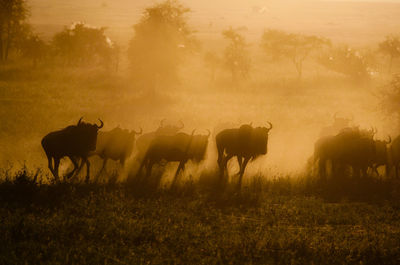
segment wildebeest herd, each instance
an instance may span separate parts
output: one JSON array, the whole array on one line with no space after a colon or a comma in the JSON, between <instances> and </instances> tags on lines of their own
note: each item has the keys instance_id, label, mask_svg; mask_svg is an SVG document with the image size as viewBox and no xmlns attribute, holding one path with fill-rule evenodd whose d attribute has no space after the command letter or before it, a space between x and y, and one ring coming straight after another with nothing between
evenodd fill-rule
<instances>
[{"instance_id":1,"label":"wildebeest herd","mask_svg":"<svg viewBox=\"0 0 400 265\"><path fill-rule=\"evenodd\" d=\"M190 160L196 165L205 159L211 133L207 129L207 133L201 134L194 130L189 134L182 132L184 125L180 120L179 125L165 125L162 119L158 129L152 132L142 134L143 130L138 131L123 129L118 127L106 132L98 131L103 127L103 123L100 119L100 125L83 122L81 118L76 125L71 125L61 130L49 133L42 140L42 145L48 159L48 166L55 179L59 182L59 175L58 171L61 158L68 157L74 166L73 170L65 175L64 178L71 178L79 173L85 163L87 167L86 181L89 181L90 169L89 157L96 155L103 159L102 172L106 167L107 160L119 161L123 165L133 152L136 143L135 159L140 165L135 175L140 176L144 170L147 177L151 175L153 165L165 162L179 162L173 181L175 183L180 172L185 170L185 165ZM387 176L394 167L394 174L398 176L400 161L400 136L391 141L390 135L387 140L374 140L376 129L365 130L355 126L342 127L344 128L334 128L337 132L332 132L332 127L329 135L322 136L315 142L314 154L311 160L314 171L324 180L330 175L340 175L365 176L369 173L378 174L378 167L385 166ZM227 163L231 158L236 157L239 165L239 178L238 187L240 188L247 163L259 157L268 153L268 137L273 125L268 121L266 127L254 127L250 124L244 124L237 128L224 129L216 134L215 143L218 154L217 163L219 170L219 179L224 180L228 176ZM349 125L347 120L344 125Z\"/></svg>"}]
</instances>

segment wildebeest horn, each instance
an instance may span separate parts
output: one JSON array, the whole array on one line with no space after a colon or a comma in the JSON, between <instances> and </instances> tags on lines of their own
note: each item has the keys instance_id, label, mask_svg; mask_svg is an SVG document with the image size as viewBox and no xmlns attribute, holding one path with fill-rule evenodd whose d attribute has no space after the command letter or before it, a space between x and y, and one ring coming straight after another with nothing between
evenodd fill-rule
<instances>
[{"instance_id":1,"label":"wildebeest horn","mask_svg":"<svg viewBox=\"0 0 400 265\"><path fill-rule=\"evenodd\" d=\"M389 134L388 139L388 141L384 141L385 144L390 144L392 139L391 138Z\"/></svg>"},{"instance_id":2,"label":"wildebeest horn","mask_svg":"<svg viewBox=\"0 0 400 265\"><path fill-rule=\"evenodd\" d=\"M143 131L141 127L140 130L140 132L136 132L135 130L132 131L136 134L142 134Z\"/></svg>"},{"instance_id":3,"label":"wildebeest horn","mask_svg":"<svg viewBox=\"0 0 400 265\"><path fill-rule=\"evenodd\" d=\"M160 127L163 127L164 122L166 119L165 118L161 120L160 123Z\"/></svg>"},{"instance_id":4,"label":"wildebeest horn","mask_svg":"<svg viewBox=\"0 0 400 265\"><path fill-rule=\"evenodd\" d=\"M378 130L377 129L375 126L373 129L373 134L376 134Z\"/></svg>"},{"instance_id":5,"label":"wildebeest horn","mask_svg":"<svg viewBox=\"0 0 400 265\"><path fill-rule=\"evenodd\" d=\"M103 121L100 119L99 120L101 124L102 125L98 126L96 125L98 129L101 129L104 125Z\"/></svg>"},{"instance_id":6,"label":"wildebeest horn","mask_svg":"<svg viewBox=\"0 0 400 265\"><path fill-rule=\"evenodd\" d=\"M180 119L179 122L181 125L179 128L179 129L183 129L184 128L184 124Z\"/></svg>"},{"instance_id":7,"label":"wildebeest horn","mask_svg":"<svg viewBox=\"0 0 400 265\"><path fill-rule=\"evenodd\" d=\"M207 137L209 137L211 135L211 131L209 129L205 129L209 132L208 133Z\"/></svg>"},{"instance_id":8,"label":"wildebeest horn","mask_svg":"<svg viewBox=\"0 0 400 265\"><path fill-rule=\"evenodd\" d=\"M266 129L270 130L274 127L273 126L269 121L267 122L270 126L270 127Z\"/></svg>"},{"instance_id":9,"label":"wildebeest horn","mask_svg":"<svg viewBox=\"0 0 400 265\"><path fill-rule=\"evenodd\" d=\"M77 124L78 126L80 124L82 119L83 119L83 115L79 120Z\"/></svg>"}]
</instances>

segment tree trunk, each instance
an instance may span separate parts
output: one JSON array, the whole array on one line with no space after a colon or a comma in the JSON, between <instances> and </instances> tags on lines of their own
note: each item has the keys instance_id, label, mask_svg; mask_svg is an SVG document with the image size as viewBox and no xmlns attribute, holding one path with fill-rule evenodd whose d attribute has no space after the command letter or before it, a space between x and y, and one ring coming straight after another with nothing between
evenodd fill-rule
<instances>
[{"instance_id":1,"label":"tree trunk","mask_svg":"<svg viewBox=\"0 0 400 265\"><path fill-rule=\"evenodd\" d=\"M4 56L4 61L7 61L8 57L9 51L11 40L11 23L12 22L8 21L7 26L7 31L5 47Z\"/></svg>"},{"instance_id":2,"label":"tree trunk","mask_svg":"<svg viewBox=\"0 0 400 265\"><path fill-rule=\"evenodd\" d=\"M4 57L3 54L4 54L3 47L3 27L1 23L0 26L0 62L2 62Z\"/></svg>"}]
</instances>

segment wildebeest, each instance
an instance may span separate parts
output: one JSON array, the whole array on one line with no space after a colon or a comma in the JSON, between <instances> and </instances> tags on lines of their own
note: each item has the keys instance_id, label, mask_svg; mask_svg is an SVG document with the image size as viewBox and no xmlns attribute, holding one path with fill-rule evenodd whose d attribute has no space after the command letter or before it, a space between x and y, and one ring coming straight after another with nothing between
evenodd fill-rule
<instances>
[{"instance_id":1,"label":"wildebeest","mask_svg":"<svg viewBox=\"0 0 400 265\"><path fill-rule=\"evenodd\" d=\"M130 131L126 129L122 129L117 127L109 131L103 132L99 132L98 134L96 150L90 155L97 155L103 159L103 164L99 174L105 169L108 158L116 161L120 161L120 162L123 167L126 160L132 153L133 148L135 139L135 136L141 134L144 130L140 129L139 133L134 130Z\"/></svg>"},{"instance_id":2,"label":"wildebeest","mask_svg":"<svg viewBox=\"0 0 400 265\"><path fill-rule=\"evenodd\" d=\"M86 162L87 170L86 182L89 180L89 172L90 164L88 160L89 153L95 150L96 146L98 130L103 127L103 123L99 118L101 125L92 124L83 122L81 117L77 124L78 125L71 125L61 130L52 132L48 134L42 139L41 143L48 159L48 166L57 181L59 180L58 171L61 158L68 156L74 165L74 169L67 175L68 178L72 177L77 169L79 171ZM82 159L81 165L78 167L79 158ZM54 161L54 166L52 162L52 161Z\"/></svg>"},{"instance_id":3,"label":"wildebeest","mask_svg":"<svg viewBox=\"0 0 400 265\"><path fill-rule=\"evenodd\" d=\"M327 168L327 162L330 161L333 175L337 174L339 169L344 169L346 166L350 166L353 170L353 174L357 175L361 174L366 175L368 167L372 166L376 157L376 148L375 141L372 139L374 131L360 130L357 128L346 128L338 134L334 136L328 136L320 138L315 144L314 149L314 160L316 164L318 161L319 175L324 179L326 178Z\"/></svg>"},{"instance_id":4,"label":"wildebeest","mask_svg":"<svg viewBox=\"0 0 400 265\"><path fill-rule=\"evenodd\" d=\"M136 143L136 147L138 151L137 153L137 157L140 161L142 159L148 148L153 139L157 136L166 135L164 136L170 135L174 135L184 128L184 125L182 121L179 121L179 125L178 126L172 125L168 125L170 124L164 125L165 118L164 120L161 120L160 125L156 131L148 133L146 133L137 138Z\"/></svg>"},{"instance_id":5,"label":"wildebeest","mask_svg":"<svg viewBox=\"0 0 400 265\"><path fill-rule=\"evenodd\" d=\"M373 163L371 167L376 174L379 175L378 170L377 172L378 167L382 166L386 166L385 167L386 174L389 174L389 166L390 168L389 162L390 164L389 158L390 152L388 146L391 142L391 137L389 136L387 141L381 140L375 140L375 152L373 160Z\"/></svg>"},{"instance_id":6,"label":"wildebeest","mask_svg":"<svg viewBox=\"0 0 400 265\"><path fill-rule=\"evenodd\" d=\"M241 188L242 177L246 167L250 159L253 160L261 155L267 154L267 150L269 131L273 128L272 124L268 121L269 127L258 127L254 128L250 125L243 125L239 128L229 129L225 129L216 135L216 143L218 154L218 159L217 161L220 169L221 179L225 173L228 161L233 157L236 156L240 167L239 174L239 180L238 187Z\"/></svg>"},{"instance_id":7,"label":"wildebeest","mask_svg":"<svg viewBox=\"0 0 400 265\"><path fill-rule=\"evenodd\" d=\"M399 176L400 162L400 135L393 140L391 145L390 148L390 165L390 169L388 169L388 174L392 167L394 167L395 171L395 176L397 177Z\"/></svg>"},{"instance_id":8,"label":"wildebeest","mask_svg":"<svg viewBox=\"0 0 400 265\"><path fill-rule=\"evenodd\" d=\"M200 163L204 159L208 144L208 139L210 135L210 131L207 135L194 135L194 130L191 135L182 132L171 136L161 135L157 136L152 140L139 168L138 174L140 174L144 166L146 167L146 175L150 177L152 168L155 163L159 163L163 160L170 162L174 161L179 163L172 185L176 182L179 172L185 170L185 165L188 160L191 160L196 163Z\"/></svg>"},{"instance_id":9,"label":"wildebeest","mask_svg":"<svg viewBox=\"0 0 400 265\"><path fill-rule=\"evenodd\" d=\"M337 113L335 113L333 118L334 118L333 124L329 126L327 126L321 129L320 136L321 137L329 136L333 136L337 134L343 129L349 127L351 122L355 119L354 118L352 115L351 118L342 117L338 117Z\"/></svg>"}]
</instances>

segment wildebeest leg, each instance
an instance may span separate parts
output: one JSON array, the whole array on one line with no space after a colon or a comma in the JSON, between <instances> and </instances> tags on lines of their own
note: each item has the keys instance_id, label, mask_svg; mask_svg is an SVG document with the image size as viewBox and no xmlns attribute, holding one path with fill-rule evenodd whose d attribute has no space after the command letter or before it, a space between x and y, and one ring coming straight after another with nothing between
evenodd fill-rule
<instances>
[{"instance_id":1,"label":"wildebeest leg","mask_svg":"<svg viewBox=\"0 0 400 265\"><path fill-rule=\"evenodd\" d=\"M89 183L90 175L90 163L88 158L85 159L86 162L87 170L86 183Z\"/></svg>"},{"instance_id":2,"label":"wildebeest leg","mask_svg":"<svg viewBox=\"0 0 400 265\"><path fill-rule=\"evenodd\" d=\"M319 166L318 164L319 170L319 174L322 181L325 181L326 179L326 160L322 158L320 158L319 161Z\"/></svg>"},{"instance_id":3,"label":"wildebeest leg","mask_svg":"<svg viewBox=\"0 0 400 265\"><path fill-rule=\"evenodd\" d=\"M180 161L179 165L176 172L171 186L174 186L177 180L179 173L181 170L184 171L186 161Z\"/></svg>"},{"instance_id":4,"label":"wildebeest leg","mask_svg":"<svg viewBox=\"0 0 400 265\"><path fill-rule=\"evenodd\" d=\"M151 175L151 174L153 163L152 161L148 161L148 163L146 165L146 177L148 177L148 179Z\"/></svg>"},{"instance_id":5,"label":"wildebeest leg","mask_svg":"<svg viewBox=\"0 0 400 265\"><path fill-rule=\"evenodd\" d=\"M48 156L47 155L48 161L48 166L50 170L54 177L56 177L55 172L54 174L54 169L52 163L53 158Z\"/></svg>"},{"instance_id":6,"label":"wildebeest leg","mask_svg":"<svg viewBox=\"0 0 400 265\"><path fill-rule=\"evenodd\" d=\"M105 171L107 160L108 162L108 158L104 158L103 161L102 167L98 173L96 177L97 179L103 171L104 169Z\"/></svg>"},{"instance_id":7,"label":"wildebeest leg","mask_svg":"<svg viewBox=\"0 0 400 265\"><path fill-rule=\"evenodd\" d=\"M77 159L71 156L69 156L70 159L74 166L74 169L69 173L65 175L64 179L67 178L71 178L79 166L77 161L75 160Z\"/></svg>"},{"instance_id":8,"label":"wildebeest leg","mask_svg":"<svg viewBox=\"0 0 400 265\"><path fill-rule=\"evenodd\" d=\"M242 166L243 158L242 157L238 155L237 158L237 159L239 166L239 170L237 174L240 174Z\"/></svg>"},{"instance_id":9,"label":"wildebeest leg","mask_svg":"<svg viewBox=\"0 0 400 265\"><path fill-rule=\"evenodd\" d=\"M248 163L250 158L249 157L245 157L243 162L242 165L239 176L238 188L239 190L241 189L242 179L245 169Z\"/></svg>"},{"instance_id":10,"label":"wildebeest leg","mask_svg":"<svg viewBox=\"0 0 400 265\"><path fill-rule=\"evenodd\" d=\"M58 173L60 161L60 159L56 158L54 158L54 173L53 173L57 182L59 182L59 177Z\"/></svg>"}]
</instances>

